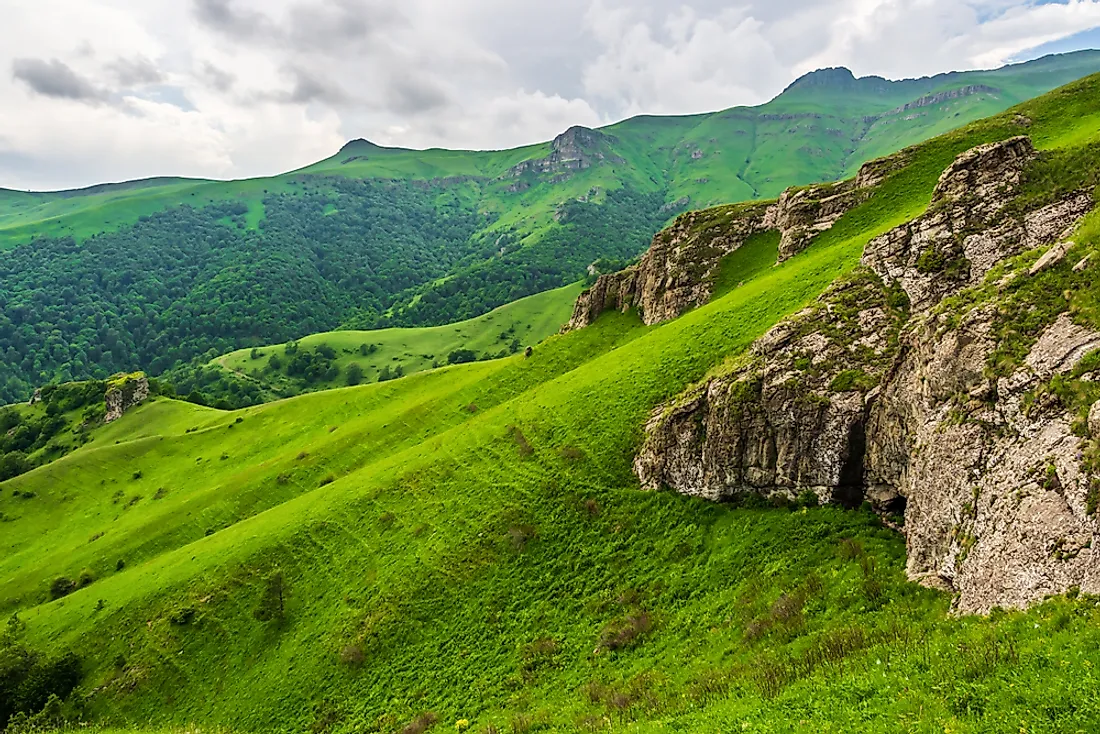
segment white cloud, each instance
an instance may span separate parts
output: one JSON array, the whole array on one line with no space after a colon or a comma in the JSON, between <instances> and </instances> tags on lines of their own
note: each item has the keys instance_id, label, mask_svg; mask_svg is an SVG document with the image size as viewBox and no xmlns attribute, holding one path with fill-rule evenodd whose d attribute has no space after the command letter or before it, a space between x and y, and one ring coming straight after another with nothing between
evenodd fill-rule
<instances>
[{"instance_id":1,"label":"white cloud","mask_svg":"<svg viewBox=\"0 0 1100 734\"><path fill-rule=\"evenodd\" d=\"M952 69L996 66L1024 50L1100 24L1100 0L796 0L540 0L524 3L503 0L205 0L0 0L0 186L51 188L154 175L229 177L271 174L327 157L352 136L408 147L502 148L548 139L572 124L598 125L634 113L687 113L761 102L779 91L797 75L821 66L846 65L862 75L915 76Z\"/></svg>"}]
</instances>

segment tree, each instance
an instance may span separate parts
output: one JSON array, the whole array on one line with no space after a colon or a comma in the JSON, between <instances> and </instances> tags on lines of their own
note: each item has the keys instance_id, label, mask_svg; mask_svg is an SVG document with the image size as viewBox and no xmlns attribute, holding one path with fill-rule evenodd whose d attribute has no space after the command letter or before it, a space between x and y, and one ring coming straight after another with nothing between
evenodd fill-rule
<instances>
[{"instance_id":1,"label":"tree","mask_svg":"<svg viewBox=\"0 0 1100 734\"><path fill-rule=\"evenodd\" d=\"M357 363L350 363L346 369L346 381L347 385L352 386L359 385L362 381L364 374L362 367Z\"/></svg>"},{"instance_id":2,"label":"tree","mask_svg":"<svg viewBox=\"0 0 1100 734\"><path fill-rule=\"evenodd\" d=\"M462 364L476 361L477 357L476 353L472 350L468 349L460 349L451 352L448 356L448 364Z\"/></svg>"},{"instance_id":3,"label":"tree","mask_svg":"<svg viewBox=\"0 0 1100 734\"><path fill-rule=\"evenodd\" d=\"M280 570L276 569L265 578L263 591L257 607L254 611L255 618L261 621L268 621L281 622L285 617L285 599L287 595L287 586L284 575Z\"/></svg>"}]
</instances>

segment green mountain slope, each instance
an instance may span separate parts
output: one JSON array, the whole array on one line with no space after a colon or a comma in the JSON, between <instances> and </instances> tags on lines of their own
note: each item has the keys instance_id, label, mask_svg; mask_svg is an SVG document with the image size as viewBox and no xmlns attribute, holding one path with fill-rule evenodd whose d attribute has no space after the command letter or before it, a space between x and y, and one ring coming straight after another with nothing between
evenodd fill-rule
<instances>
[{"instance_id":1,"label":"green mountain slope","mask_svg":"<svg viewBox=\"0 0 1100 734\"><path fill-rule=\"evenodd\" d=\"M800 255L755 275L677 320L646 328L633 315L605 314L593 327L550 338L530 355L437 369L390 382L311 394L230 414L159 398L127 415L66 458L1 485L0 613L17 613L5 649L38 651L27 670L65 672L63 653L76 655L82 676L76 697L85 718L142 726L200 725L240 731L423 732L435 726L482 732L581 731L624 727L636 731L1088 731L1099 714L1100 614L1095 599L1052 600L1029 613L999 612L986 619L951 617L948 596L904 582L902 538L870 514L827 508L731 508L638 489L629 465L650 409L739 354L781 317L797 311L857 265L865 242L926 209L940 173L962 150L1019 134L1015 114L1027 115L1036 146L1062 149L1078 163L1095 162L1100 139L1095 117L1100 77L1091 78L911 150L905 166ZM78 591L50 601L57 577L84 582ZM1100 246L1093 226L1078 237L1091 252Z\"/></svg>"},{"instance_id":2,"label":"green mountain slope","mask_svg":"<svg viewBox=\"0 0 1100 734\"><path fill-rule=\"evenodd\" d=\"M313 334L290 343L235 351L197 367L181 367L166 376L182 394L198 391L209 405L224 400L233 408L318 390L387 380L450 364L500 358L516 353L557 333L570 318L575 300L583 288L579 283L517 300L474 319L436 327L396 328L367 331L338 331Z\"/></svg>"},{"instance_id":3,"label":"green mountain slope","mask_svg":"<svg viewBox=\"0 0 1100 734\"><path fill-rule=\"evenodd\" d=\"M26 398L35 385L141 369L157 374L197 358L339 328L436 325L473 317L515 299L575 282L598 257L627 261L643 250L656 230L682 209L777 194L788 186L844 177L866 159L918 142L1100 69L1100 52L1079 52L986 72L968 72L900 82L855 78L843 69L808 74L767 105L693 116L633 118L597 131L575 128L547 143L506 151L399 150L355 140L331 158L296 172L264 179L224 182L154 179L58 193L0 193L0 338L0 402Z\"/></svg>"}]
</instances>

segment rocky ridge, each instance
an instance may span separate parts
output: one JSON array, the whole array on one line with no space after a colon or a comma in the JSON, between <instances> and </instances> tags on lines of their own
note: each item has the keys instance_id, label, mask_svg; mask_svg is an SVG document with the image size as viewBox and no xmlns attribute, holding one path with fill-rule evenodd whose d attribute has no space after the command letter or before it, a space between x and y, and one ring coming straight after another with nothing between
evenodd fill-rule
<instances>
[{"instance_id":1,"label":"rocky ridge","mask_svg":"<svg viewBox=\"0 0 1100 734\"><path fill-rule=\"evenodd\" d=\"M563 181L577 171L587 169L602 162L622 163L623 159L610 153L610 148L616 141L615 137L599 131L580 126L573 126L555 138L551 143L551 153L545 157L521 162L507 171L502 178L521 178L524 174L551 175L551 183ZM514 192L529 187L529 182L519 181L512 185Z\"/></svg>"},{"instance_id":2,"label":"rocky ridge","mask_svg":"<svg viewBox=\"0 0 1100 734\"><path fill-rule=\"evenodd\" d=\"M866 163L856 176L843 182L792 188L784 192L778 200L722 206L683 214L668 228L656 235L650 248L636 265L619 272L603 275L579 297L566 331L590 325L604 311L637 309L646 325L673 319L710 300L721 261L755 235L772 231L780 233L778 261L782 262L802 251L816 235L828 230L847 212L867 199L890 172L903 165L905 158L903 153Z\"/></svg>"},{"instance_id":3,"label":"rocky ridge","mask_svg":"<svg viewBox=\"0 0 1100 734\"><path fill-rule=\"evenodd\" d=\"M828 290L812 308L777 325L733 366L654 412L633 466L643 485L719 500L747 493L793 497L812 491L820 501L853 505L869 502L885 515L904 515L909 577L955 593L957 610L982 613L996 606L1019 606L1073 588L1100 593L1100 551L1096 515L1100 502L1100 386L1100 333L1070 314L1073 289L1086 289L1097 275L1096 258L1066 239L1094 203L1091 192L1077 192L1031 206L1016 198L1026 169L1037 155L1029 139L1021 137L968 150L943 173L926 214L868 243L860 270ZM1029 335L1017 358L1006 357L1005 334L1017 339ZM1068 296L1038 305L1028 288Z\"/></svg>"}]
</instances>

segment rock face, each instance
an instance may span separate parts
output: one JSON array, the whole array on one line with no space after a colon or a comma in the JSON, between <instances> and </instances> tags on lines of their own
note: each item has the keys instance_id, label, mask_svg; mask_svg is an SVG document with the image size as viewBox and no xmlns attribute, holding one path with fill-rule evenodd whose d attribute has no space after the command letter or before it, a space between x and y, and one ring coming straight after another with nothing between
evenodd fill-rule
<instances>
[{"instance_id":1,"label":"rock face","mask_svg":"<svg viewBox=\"0 0 1100 734\"><path fill-rule=\"evenodd\" d=\"M622 159L610 153L610 145L617 141L614 137L601 132L580 126L574 126L555 138L551 144L551 152L547 157L521 162L506 173L505 177L517 178L526 173L548 174L559 177L555 180L564 180L574 171L587 169L602 161L622 162Z\"/></svg>"},{"instance_id":2,"label":"rock face","mask_svg":"<svg viewBox=\"0 0 1100 734\"><path fill-rule=\"evenodd\" d=\"M639 263L622 271L600 276L594 285L579 296L567 330L581 328L591 324L603 311L637 308L647 325L678 317L691 308L709 301L713 288L713 281L723 257L739 248L750 236L767 230L766 220L770 206L767 202L720 207L681 215L669 228L659 233Z\"/></svg>"},{"instance_id":3,"label":"rock face","mask_svg":"<svg viewBox=\"0 0 1100 734\"><path fill-rule=\"evenodd\" d=\"M722 259L743 245L752 235L775 230L780 234L778 262L782 262L806 248L814 237L831 228L840 217L869 197L886 176L904 162L903 154L866 163L856 177L843 182L788 189L777 201L725 206L683 214L667 229L658 234L638 264L620 272L601 276L593 286L579 297L566 330L582 328L590 324L604 311L637 308L647 325L675 318L692 308L709 302Z\"/></svg>"},{"instance_id":4,"label":"rock face","mask_svg":"<svg viewBox=\"0 0 1100 734\"><path fill-rule=\"evenodd\" d=\"M1074 405L1056 387L1076 379L1084 395L1100 377L1082 358L1100 349L1100 333L1075 321L1064 307L1027 328L1030 336L1012 360L999 351L1006 332L1018 339L1020 326L1009 328L1011 289L1030 278L1086 290L1097 276L1096 266L1071 267L1084 254L1064 241L1094 200L1085 192L1027 210L1014 196L1028 161L1037 155L1025 137L967 151L943 173L928 213L869 243L857 274L830 289L813 308L775 326L735 368L696 387L653 414L634 468L644 486L721 499L747 492L793 496L812 490L820 500L851 505L866 500L889 515L903 510L910 578L954 592L960 612L984 612L995 606L1021 606L1074 586L1100 593L1100 527L1095 516L1100 502L1100 406ZM1051 249L1041 268L1006 259L1041 246ZM999 263L1010 271L995 283L972 289ZM969 288L966 300L942 301Z\"/></svg>"},{"instance_id":5,"label":"rock face","mask_svg":"<svg viewBox=\"0 0 1100 734\"><path fill-rule=\"evenodd\" d=\"M861 503L868 401L896 353L898 336L906 312L873 272L862 270L832 287L813 307L780 324L760 340L737 368L688 392L675 403L657 411L646 428L647 439L633 466L644 487L655 489L667 485L683 493L719 501L747 492L791 497L812 490L822 502Z\"/></svg>"},{"instance_id":6,"label":"rock face","mask_svg":"<svg viewBox=\"0 0 1100 734\"><path fill-rule=\"evenodd\" d=\"M121 418L125 412L145 401L150 396L150 388L148 379L144 374L140 373L117 375L110 380L104 397L106 410L103 423L110 423Z\"/></svg>"}]
</instances>

